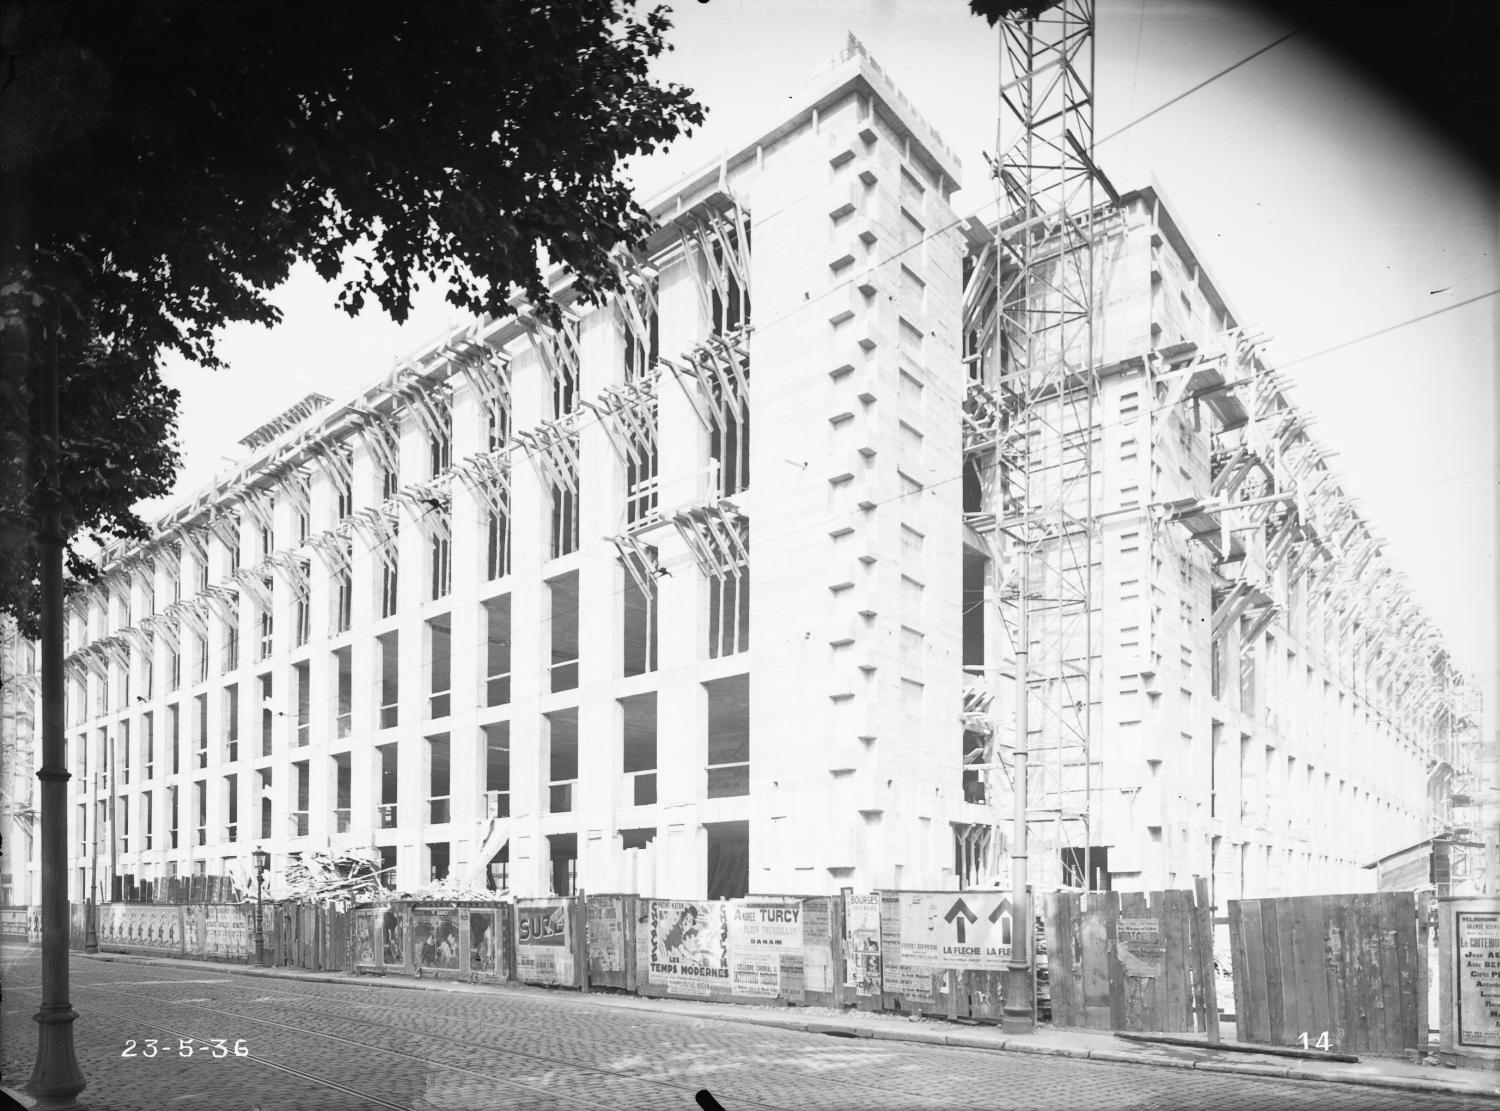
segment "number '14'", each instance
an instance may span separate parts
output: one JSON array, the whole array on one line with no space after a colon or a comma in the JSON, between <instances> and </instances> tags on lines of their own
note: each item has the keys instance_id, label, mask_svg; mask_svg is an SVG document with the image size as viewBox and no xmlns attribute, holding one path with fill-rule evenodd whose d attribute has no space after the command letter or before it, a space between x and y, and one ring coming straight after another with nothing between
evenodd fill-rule
<instances>
[{"instance_id":1,"label":"number '14'","mask_svg":"<svg viewBox=\"0 0 1500 1111\"><path fill-rule=\"evenodd\" d=\"M1299 1036L1302 1048L1306 1050L1313 1048L1324 1051L1329 1051L1331 1048L1328 1031L1324 1030L1317 1039L1310 1047L1307 1032L1303 1032Z\"/></svg>"}]
</instances>

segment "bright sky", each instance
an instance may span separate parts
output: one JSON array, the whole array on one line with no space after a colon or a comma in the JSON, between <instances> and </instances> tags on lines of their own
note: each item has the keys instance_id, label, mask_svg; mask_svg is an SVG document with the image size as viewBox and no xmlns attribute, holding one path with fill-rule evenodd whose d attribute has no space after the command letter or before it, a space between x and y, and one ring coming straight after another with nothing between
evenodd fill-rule
<instances>
[{"instance_id":1,"label":"bright sky","mask_svg":"<svg viewBox=\"0 0 1500 1111\"><path fill-rule=\"evenodd\" d=\"M1466 668L1480 675L1490 723L1496 699L1496 356L1497 209L1488 189L1382 94L1358 83L1308 36L1299 35L1098 147L1098 162L1122 190L1155 180L1240 320L1273 336L1270 357L1297 384L1297 401L1319 417L1314 433L1334 451L1344 480ZM658 75L693 87L710 116L701 132L631 174L645 197L744 141L747 131L770 116L854 33L962 160L967 188L954 199L959 214L975 211L991 199L981 151L994 151L998 36L957 0L713 0L673 4L675 52L663 59ZM398 327L374 310L352 321L334 308L334 293L307 269L275 294L286 320L280 328L231 327L220 348L231 368L212 373L174 361L165 378L182 392L181 427L185 464L175 497L138 507L153 516L196 491L243 454L236 440L313 391L340 400L386 374L394 362L459 320L435 292L424 295L408 324ZM1096 48L1096 135L1104 137L1293 29L1256 8L1188 0L1099 0Z\"/></svg>"}]
</instances>

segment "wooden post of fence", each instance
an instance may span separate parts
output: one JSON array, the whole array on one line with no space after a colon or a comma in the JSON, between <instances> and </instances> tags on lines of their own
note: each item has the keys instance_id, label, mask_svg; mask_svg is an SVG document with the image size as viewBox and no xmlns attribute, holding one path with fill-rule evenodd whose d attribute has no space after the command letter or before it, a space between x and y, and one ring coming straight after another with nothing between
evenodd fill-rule
<instances>
[{"instance_id":1,"label":"wooden post of fence","mask_svg":"<svg viewBox=\"0 0 1500 1111\"><path fill-rule=\"evenodd\" d=\"M1417 936L1417 961L1416 1006L1417 1014L1416 1033L1418 1046L1426 1046L1429 1033L1431 1018L1428 1007L1429 997L1428 993L1429 977L1434 974L1429 962L1431 893L1423 891L1417 894L1416 918Z\"/></svg>"},{"instance_id":2,"label":"wooden post of fence","mask_svg":"<svg viewBox=\"0 0 1500 1111\"><path fill-rule=\"evenodd\" d=\"M587 938L587 910L585 894L581 891L573 897L573 920L574 926L572 939L576 972L576 985L582 993L589 993Z\"/></svg>"},{"instance_id":3,"label":"wooden post of fence","mask_svg":"<svg viewBox=\"0 0 1500 1111\"><path fill-rule=\"evenodd\" d=\"M513 982L518 979L516 947L518 943L517 928L517 917L515 911L515 903L513 899L502 908L505 912L505 919L504 928L507 941L506 948L506 979Z\"/></svg>"},{"instance_id":4,"label":"wooden post of fence","mask_svg":"<svg viewBox=\"0 0 1500 1111\"><path fill-rule=\"evenodd\" d=\"M1201 997L1204 1010L1205 1028L1210 1042L1216 1043L1221 1040L1217 988L1214 967L1214 943L1213 910L1210 901L1208 880L1203 877L1194 877L1195 900L1192 935L1193 939L1194 965L1201 988Z\"/></svg>"},{"instance_id":5,"label":"wooden post of fence","mask_svg":"<svg viewBox=\"0 0 1500 1111\"><path fill-rule=\"evenodd\" d=\"M834 1007L841 1009L848 1005L844 971L845 967L845 959L843 943L844 929L844 900L842 894L829 897L830 911L829 917L830 927L830 959Z\"/></svg>"},{"instance_id":6,"label":"wooden post of fence","mask_svg":"<svg viewBox=\"0 0 1500 1111\"><path fill-rule=\"evenodd\" d=\"M633 993L637 990L638 976L636 954L636 920L638 912L638 898L634 895L627 895L622 898L622 943L624 950L623 956L626 990Z\"/></svg>"}]
</instances>

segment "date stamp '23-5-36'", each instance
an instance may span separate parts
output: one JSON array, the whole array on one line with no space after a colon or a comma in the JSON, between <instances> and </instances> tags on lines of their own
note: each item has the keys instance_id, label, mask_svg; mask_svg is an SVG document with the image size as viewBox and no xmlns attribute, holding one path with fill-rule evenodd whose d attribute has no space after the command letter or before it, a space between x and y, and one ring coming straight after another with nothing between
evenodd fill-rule
<instances>
[{"instance_id":1,"label":"date stamp '23-5-36'","mask_svg":"<svg viewBox=\"0 0 1500 1111\"><path fill-rule=\"evenodd\" d=\"M249 1056L250 1052L245 1039L236 1039L232 1043L227 1039L217 1038L211 1039L177 1038L175 1048L172 1039L128 1039L120 1057L138 1057L148 1059L162 1057L192 1058L196 1055L221 1060L230 1056L243 1057Z\"/></svg>"}]
</instances>

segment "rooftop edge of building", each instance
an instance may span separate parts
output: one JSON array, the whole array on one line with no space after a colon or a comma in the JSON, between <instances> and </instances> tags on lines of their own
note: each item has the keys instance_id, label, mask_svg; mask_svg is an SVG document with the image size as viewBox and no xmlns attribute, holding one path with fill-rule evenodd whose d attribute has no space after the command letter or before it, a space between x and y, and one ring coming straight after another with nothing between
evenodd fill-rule
<instances>
[{"instance_id":1,"label":"rooftop edge of building","mask_svg":"<svg viewBox=\"0 0 1500 1111\"><path fill-rule=\"evenodd\" d=\"M948 194L960 188L960 160L858 39L850 32L845 46L817 71L790 105L754 126L733 155L726 153L679 177L676 183L641 203L659 225L678 218L724 192L729 172L754 160L759 149L807 124L815 114L843 100L854 91L864 91L893 128L911 142L913 155L927 161ZM441 360L450 341L466 335L495 344L509 342L522 332L517 318L526 301L518 295L510 299L518 313L502 319L486 317L446 329L396 361L394 368L349 396L308 408L299 419L287 420L305 401L240 440L258 439L250 456L226 473L217 476L151 522L155 533L166 533L212 508L219 496L252 479L278 451L318 428L329 433L340 417L384 401L394 380L405 368L421 368ZM106 567L116 563L140 545L115 542L101 552ZM548 274L549 285L558 295L566 292L571 282L564 267L556 266Z\"/></svg>"}]
</instances>

